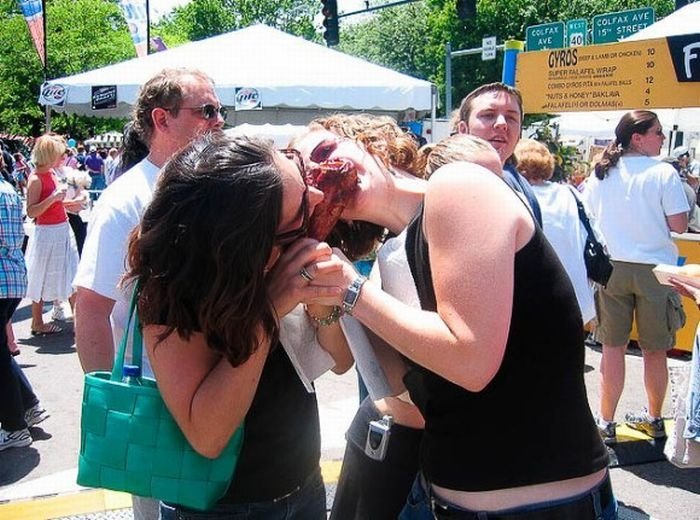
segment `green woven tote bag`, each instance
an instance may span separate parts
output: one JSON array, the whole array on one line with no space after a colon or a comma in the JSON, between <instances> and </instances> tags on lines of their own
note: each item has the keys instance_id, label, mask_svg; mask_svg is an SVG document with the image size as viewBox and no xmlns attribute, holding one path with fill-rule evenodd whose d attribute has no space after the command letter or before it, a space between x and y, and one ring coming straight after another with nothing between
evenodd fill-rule
<instances>
[{"instance_id":1,"label":"green woven tote bag","mask_svg":"<svg viewBox=\"0 0 700 520\"><path fill-rule=\"evenodd\" d=\"M85 375L81 422L81 439L77 483L83 486L111 489L200 510L208 510L226 493L235 470L243 442L243 424L237 429L225 449L217 459L209 459L197 453L189 444L165 405L154 380L142 377L141 385L122 382L122 372L130 328L133 320L132 361L134 365L142 366L143 339L136 309L136 287L130 303L128 323L117 354L112 372L94 372Z\"/></svg>"}]
</instances>

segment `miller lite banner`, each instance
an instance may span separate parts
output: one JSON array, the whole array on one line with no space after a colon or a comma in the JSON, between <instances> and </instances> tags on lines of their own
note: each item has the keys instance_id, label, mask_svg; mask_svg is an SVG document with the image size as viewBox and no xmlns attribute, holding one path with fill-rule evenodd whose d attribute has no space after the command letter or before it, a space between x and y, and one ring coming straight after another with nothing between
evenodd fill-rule
<instances>
[{"instance_id":1,"label":"miller lite banner","mask_svg":"<svg viewBox=\"0 0 700 520\"><path fill-rule=\"evenodd\" d=\"M262 110L262 105L261 96L258 90L254 88L239 88L241 87L235 89L235 99L234 110L238 111L247 110Z\"/></svg>"},{"instance_id":2,"label":"miller lite banner","mask_svg":"<svg viewBox=\"0 0 700 520\"><path fill-rule=\"evenodd\" d=\"M52 106L63 106L67 96L67 87L61 85L44 83L41 87L39 101L40 104Z\"/></svg>"},{"instance_id":3,"label":"miller lite banner","mask_svg":"<svg viewBox=\"0 0 700 520\"><path fill-rule=\"evenodd\" d=\"M132 40L134 44L137 56L142 57L148 54L147 43L148 22L149 18L147 9L146 0L119 0L119 4L121 8L128 26Z\"/></svg>"},{"instance_id":4,"label":"miller lite banner","mask_svg":"<svg viewBox=\"0 0 700 520\"><path fill-rule=\"evenodd\" d=\"M18 4L23 14L36 49L42 63L45 67L45 50L44 23L43 16L44 18L42 0L18 0Z\"/></svg>"}]
</instances>

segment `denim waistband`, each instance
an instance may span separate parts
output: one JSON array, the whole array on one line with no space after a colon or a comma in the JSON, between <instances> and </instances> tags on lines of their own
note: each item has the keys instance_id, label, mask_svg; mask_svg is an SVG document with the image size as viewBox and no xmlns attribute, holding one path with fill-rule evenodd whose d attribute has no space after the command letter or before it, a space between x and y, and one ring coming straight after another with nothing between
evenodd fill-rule
<instances>
[{"instance_id":1,"label":"denim waistband","mask_svg":"<svg viewBox=\"0 0 700 520\"><path fill-rule=\"evenodd\" d=\"M598 485L585 493L568 498L524 507L493 512L485 511L470 511L445 503L431 492L430 494L433 511L439 520L530 520L558 518L564 519L593 518L602 518L602 513L614 500L609 473Z\"/></svg>"}]
</instances>

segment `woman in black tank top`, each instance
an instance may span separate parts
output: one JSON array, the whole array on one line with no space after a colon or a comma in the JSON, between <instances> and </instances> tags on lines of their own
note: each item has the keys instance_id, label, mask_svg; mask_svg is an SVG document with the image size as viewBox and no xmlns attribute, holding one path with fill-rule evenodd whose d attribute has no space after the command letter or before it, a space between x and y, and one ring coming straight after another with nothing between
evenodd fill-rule
<instances>
[{"instance_id":1,"label":"woman in black tank top","mask_svg":"<svg viewBox=\"0 0 700 520\"><path fill-rule=\"evenodd\" d=\"M588 405L583 382L583 347L582 326L573 289L559 261L523 201L494 174L474 164L453 163L436 170L427 186L424 209L408 228L406 251L423 309L415 309L394 298L371 281L366 283L348 262L334 282L346 291L334 303L341 306L401 354L411 367L404 380L412 398L424 416L426 428L421 447L420 464L422 474L401 518L420 518L422 514L448 515L452 518L474 518L503 513L523 514L522 518L615 518L616 506L607 475L607 454L599 437ZM352 218L361 218L360 208L371 207L373 188L369 179ZM330 283L328 278L311 283ZM478 424L488 425L487 434Z\"/></svg>"}]
</instances>

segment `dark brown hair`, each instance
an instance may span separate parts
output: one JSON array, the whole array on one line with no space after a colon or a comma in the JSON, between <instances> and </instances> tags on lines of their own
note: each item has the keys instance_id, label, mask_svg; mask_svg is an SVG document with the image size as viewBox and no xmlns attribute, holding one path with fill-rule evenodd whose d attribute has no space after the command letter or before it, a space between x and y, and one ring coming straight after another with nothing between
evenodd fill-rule
<instances>
[{"instance_id":1,"label":"dark brown hair","mask_svg":"<svg viewBox=\"0 0 700 520\"><path fill-rule=\"evenodd\" d=\"M136 281L139 287L138 310L143 324L166 325L166 331L158 338L162 340L175 331L186 340L195 332L202 332L210 349L224 356L234 367L244 363L259 346L261 331L275 343L278 337L278 319L268 296L264 270L274 244L274 238L280 219L283 194L282 182L271 144L262 140L228 136L214 131L199 138L173 157L162 170L152 201L130 239L128 254L130 269L125 281Z\"/></svg>"},{"instance_id":2,"label":"dark brown hair","mask_svg":"<svg viewBox=\"0 0 700 520\"><path fill-rule=\"evenodd\" d=\"M621 157L628 150L633 134L645 134L658 120L657 116L654 112L645 110L634 110L623 115L615 129L615 140L606 147L600 160L595 166L595 174L598 179L604 179L608 174L609 169L615 166Z\"/></svg>"},{"instance_id":3,"label":"dark brown hair","mask_svg":"<svg viewBox=\"0 0 700 520\"><path fill-rule=\"evenodd\" d=\"M517 101L521 116L521 122L524 115L523 112L523 100L520 91L515 88L500 82L495 82L483 85L475 89L464 97L459 108L459 118L457 122L461 121L468 122L469 117L472 110L472 103L474 99L484 94L494 92L502 92L513 96Z\"/></svg>"}]
</instances>

